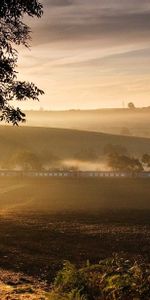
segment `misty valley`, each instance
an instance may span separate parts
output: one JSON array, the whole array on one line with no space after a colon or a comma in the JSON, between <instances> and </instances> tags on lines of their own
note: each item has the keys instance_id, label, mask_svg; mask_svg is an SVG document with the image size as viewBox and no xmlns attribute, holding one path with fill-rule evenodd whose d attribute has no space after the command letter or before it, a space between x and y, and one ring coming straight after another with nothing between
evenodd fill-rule
<instances>
[{"instance_id":1,"label":"misty valley","mask_svg":"<svg viewBox=\"0 0 150 300\"><path fill-rule=\"evenodd\" d=\"M22 0L0 0L0 300L150 300L150 41L150 1L145 0Z\"/></svg>"},{"instance_id":2,"label":"misty valley","mask_svg":"<svg viewBox=\"0 0 150 300\"><path fill-rule=\"evenodd\" d=\"M0 274L2 279L0 294L2 299L24 299L62 299L113 299L111 294L115 293L117 299L125 299L130 291L131 297L141 294L144 299L149 299L149 290L148 286L150 253L150 181L149 156L150 142L149 138L118 135L69 129L59 129L39 127L22 127L0 126L1 143L0 176L0 250L1 265ZM139 288L140 279L142 283Z\"/></svg>"}]
</instances>

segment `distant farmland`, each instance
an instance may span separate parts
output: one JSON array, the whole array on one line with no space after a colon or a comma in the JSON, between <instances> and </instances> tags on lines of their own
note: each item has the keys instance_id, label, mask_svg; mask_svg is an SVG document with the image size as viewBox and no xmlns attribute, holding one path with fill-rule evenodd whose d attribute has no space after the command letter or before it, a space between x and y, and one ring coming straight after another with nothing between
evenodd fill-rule
<instances>
[{"instance_id":1,"label":"distant farmland","mask_svg":"<svg viewBox=\"0 0 150 300\"><path fill-rule=\"evenodd\" d=\"M81 110L59 111L27 111L27 121L26 125L31 126L51 127L72 129L85 130L101 132L115 134L125 134L135 136L146 137L150 137L150 126L149 122L150 116L150 108L137 108L133 110L131 109L107 109L85 110Z\"/></svg>"},{"instance_id":2,"label":"distant farmland","mask_svg":"<svg viewBox=\"0 0 150 300\"><path fill-rule=\"evenodd\" d=\"M60 158L61 160L74 159L76 153L90 149L95 152L96 152L98 156L103 157L104 155L104 146L110 143L117 145L121 145L127 148L128 152L132 155L139 156L145 153L145 152L149 153L150 149L150 139L144 138L140 138L124 136L113 135L101 133L84 131L64 129L45 128L27 127L20 127L18 128L6 126L0 126L1 152L1 159L9 157L17 151L24 150L28 150L33 152L41 157L48 160L49 153L52 153Z\"/></svg>"}]
</instances>

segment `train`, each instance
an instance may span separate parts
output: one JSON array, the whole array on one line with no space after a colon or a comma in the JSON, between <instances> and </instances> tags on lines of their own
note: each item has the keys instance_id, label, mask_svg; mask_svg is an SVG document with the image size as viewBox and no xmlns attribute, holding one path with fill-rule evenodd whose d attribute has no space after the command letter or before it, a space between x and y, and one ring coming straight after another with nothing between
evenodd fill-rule
<instances>
[{"instance_id":1,"label":"train","mask_svg":"<svg viewBox=\"0 0 150 300\"><path fill-rule=\"evenodd\" d=\"M78 178L82 177L89 178L150 178L150 171L135 172L119 171L70 171L66 170L60 171L62 170L42 171L44 170L38 171L31 171L11 170L0 170L0 177L50 177L48 178L52 177L65 178L63 177Z\"/></svg>"}]
</instances>

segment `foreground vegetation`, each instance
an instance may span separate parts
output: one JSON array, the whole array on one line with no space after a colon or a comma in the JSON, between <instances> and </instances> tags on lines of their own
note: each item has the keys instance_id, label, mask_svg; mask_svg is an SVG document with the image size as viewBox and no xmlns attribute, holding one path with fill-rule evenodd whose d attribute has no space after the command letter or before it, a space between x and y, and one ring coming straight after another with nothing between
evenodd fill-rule
<instances>
[{"instance_id":1,"label":"foreground vegetation","mask_svg":"<svg viewBox=\"0 0 150 300\"><path fill-rule=\"evenodd\" d=\"M150 299L150 266L144 263L132 262L121 257L117 256L112 258L100 261L99 264L90 266L89 262L87 262L87 267L78 269L72 264L65 261L63 269L59 271L54 283L53 288L49 296L49 300L102 300L106 299L109 300L113 300L142 299Z\"/></svg>"},{"instance_id":2,"label":"foreground vegetation","mask_svg":"<svg viewBox=\"0 0 150 300\"><path fill-rule=\"evenodd\" d=\"M35 280L32 277L26 276L20 273L16 273L0 270L0 292L1 300L12 299L19 300L23 299L38 300L128 300L126 299L146 300L150 299L150 265L142 261L128 260L121 256L116 255L111 258L102 260L97 264L91 265L88 260L85 267L79 268L67 261L65 261L62 269L57 274L52 284L49 284Z\"/></svg>"}]
</instances>

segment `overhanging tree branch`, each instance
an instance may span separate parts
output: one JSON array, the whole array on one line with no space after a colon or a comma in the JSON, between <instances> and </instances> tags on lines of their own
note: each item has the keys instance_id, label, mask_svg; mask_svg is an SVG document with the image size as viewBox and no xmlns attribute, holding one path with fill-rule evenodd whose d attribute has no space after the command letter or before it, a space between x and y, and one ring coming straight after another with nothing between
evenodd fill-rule
<instances>
[{"instance_id":1,"label":"overhanging tree branch","mask_svg":"<svg viewBox=\"0 0 150 300\"><path fill-rule=\"evenodd\" d=\"M14 125L16 125L20 122L25 122L25 114L21 112L20 108L15 109L9 102L14 100L19 101L31 99L34 100L38 100L40 95L44 93L41 89L37 88L33 83L25 82L18 81L16 69L18 58L18 53L15 48L15 45L23 44L24 46L28 47L28 43L31 37L30 36L31 31L29 27L23 22L24 15L28 15L31 17L35 16L39 18L43 15L42 5L39 1L33 0L1 0L0 3L0 109L1 113L0 120L5 120L6 122L10 122Z\"/></svg>"}]
</instances>

